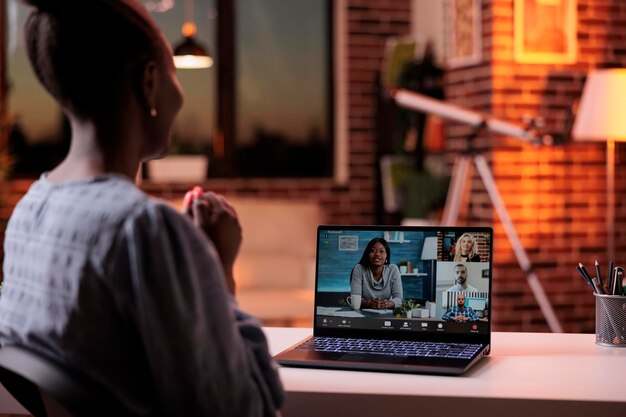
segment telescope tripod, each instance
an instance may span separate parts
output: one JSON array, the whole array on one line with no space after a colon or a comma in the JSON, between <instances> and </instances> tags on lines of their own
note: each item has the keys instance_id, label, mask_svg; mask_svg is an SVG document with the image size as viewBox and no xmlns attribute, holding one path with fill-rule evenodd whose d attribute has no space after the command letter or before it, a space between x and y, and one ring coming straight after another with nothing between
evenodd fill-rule
<instances>
[{"instance_id":1,"label":"telescope tripod","mask_svg":"<svg viewBox=\"0 0 626 417\"><path fill-rule=\"evenodd\" d=\"M512 220L502 199L492 173L484 156L472 148L472 140L486 124L482 123L471 134L468 140L468 149L457 157L453 168L451 181L443 213L442 224L446 226L452 226L456 224L467 181L471 180L471 162L474 162L483 184L504 228L519 265L526 276L527 281L551 331L555 333L562 333L563 330L539 279L533 270L526 251L522 245Z\"/></svg>"}]
</instances>

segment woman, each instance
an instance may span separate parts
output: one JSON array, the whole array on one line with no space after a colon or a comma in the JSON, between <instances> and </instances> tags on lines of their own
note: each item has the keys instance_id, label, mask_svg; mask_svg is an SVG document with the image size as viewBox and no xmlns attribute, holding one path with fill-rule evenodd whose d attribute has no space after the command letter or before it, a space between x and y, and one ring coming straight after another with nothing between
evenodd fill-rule
<instances>
[{"instance_id":1,"label":"woman","mask_svg":"<svg viewBox=\"0 0 626 417\"><path fill-rule=\"evenodd\" d=\"M474 236L468 233L464 233L457 241L455 249L454 261L459 262L479 262L481 261L480 257Z\"/></svg>"},{"instance_id":2,"label":"woman","mask_svg":"<svg viewBox=\"0 0 626 417\"><path fill-rule=\"evenodd\" d=\"M362 295L361 308L384 309L391 309L401 306L403 295L401 277L398 267L394 264L390 264L391 254L388 242L382 238L373 238L368 244L358 264L353 268L351 276L351 294Z\"/></svg>"},{"instance_id":3,"label":"woman","mask_svg":"<svg viewBox=\"0 0 626 417\"><path fill-rule=\"evenodd\" d=\"M25 25L28 55L37 77L66 113L72 128L71 147L65 161L35 182L14 210L5 234L4 282L0 305L0 345L22 345L48 356L106 388L123 403L145 410L145 416L212 415L274 415L283 402L283 391L258 322L237 309L234 297L233 264L241 242L241 230L234 210L223 198L211 193L197 194L193 204L193 220L142 193L133 182L141 162L166 154L174 119L182 105L183 95L176 78L171 51L160 30L137 0L28 0L34 8Z\"/></svg>"}]
</instances>

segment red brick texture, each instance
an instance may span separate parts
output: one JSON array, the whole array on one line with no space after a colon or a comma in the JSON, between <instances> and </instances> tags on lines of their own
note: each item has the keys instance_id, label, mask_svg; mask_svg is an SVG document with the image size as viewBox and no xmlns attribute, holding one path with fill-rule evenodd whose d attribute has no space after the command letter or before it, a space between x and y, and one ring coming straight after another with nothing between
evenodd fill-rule
<instances>
[{"instance_id":1,"label":"red brick texture","mask_svg":"<svg viewBox=\"0 0 626 417\"><path fill-rule=\"evenodd\" d=\"M595 259L607 266L605 212L605 146L601 143L575 143L570 140L558 147L537 147L519 140L481 133L476 142L491 163L496 182L531 261L565 330L569 332L594 332L594 298L575 270L578 261L584 262L590 270ZM449 101L513 122L521 122L524 115L541 115L546 119L548 131L559 131L568 105L580 95L587 72L595 67L626 64L626 2L622 0L578 0L578 59L576 64L516 64L513 58L513 0L482 0L483 61L477 65L449 70L446 75L446 93ZM348 184L339 186L331 180L208 180L203 187L231 196L254 196L316 201L326 210L329 224L370 224L376 221L376 178L378 166L376 159L376 84L386 38L410 32L410 0L347 0L346 27L349 176ZM496 230L494 256L493 329L503 331L548 331L546 324L479 178L474 173L470 202L461 219L462 224L493 224ZM618 145L616 173L616 264L626 263L626 176L624 169L626 145ZM28 182L19 181L6 185L0 196L0 219L7 219L15 202L28 186ZM466 126L447 124L447 146L451 162L464 144L463 137L471 130ZM189 185L167 186L144 184L145 191L167 198L180 198Z\"/></svg>"},{"instance_id":2,"label":"red brick texture","mask_svg":"<svg viewBox=\"0 0 626 417\"><path fill-rule=\"evenodd\" d=\"M578 262L583 262L590 271L596 258L606 272L608 261L606 246L606 160L604 143L573 142L569 137L564 145L551 147L545 146L537 147L522 140L484 134L478 142L492 150L485 156L492 161L492 169L497 185L535 270L565 330L569 332L593 332L595 324L594 297L575 269ZM482 111L487 111L504 120L521 123L525 115L539 115L545 118L547 131L554 132L561 130L568 106L580 96L587 72L596 67L626 65L626 3L622 0L578 0L578 58L576 64L517 64L513 57L513 0L483 0L483 61L481 65L453 70L447 73L447 93L450 101ZM473 192L466 219L467 223L493 223L496 231L494 256L493 317L495 330L547 331L548 327L518 264L496 213L492 209L481 182L475 176ZM626 155L624 147L619 145L616 172L616 263L623 265L626 260L626 223L624 159ZM462 144L462 127L448 129L450 149L458 149Z\"/></svg>"},{"instance_id":3,"label":"red brick texture","mask_svg":"<svg viewBox=\"0 0 626 417\"><path fill-rule=\"evenodd\" d=\"M345 224L372 224L376 218L376 177L377 173L376 148L376 103L377 91L375 82L381 63L385 41L390 36L404 35L410 32L410 0L347 0L345 46L347 55L346 78L348 85L348 116L349 182L345 185L337 185L333 180L264 180L260 179L208 180L204 187L229 196L252 196L313 201L317 202L326 210L328 223ZM5 198L0 203L0 219L6 219L12 210L13 204L24 189L24 181L14 184L6 184L1 196ZM147 184L143 187L152 194L167 198L180 198L190 185L161 185ZM0 232L4 228L0 222Z\"/></svg>"},{"instance_id":4,"label":"red brick texture","mask_svg":"<svg viewBox=\"0 0 626 417\"><path fill-rule=\"evenodd\" d=\"M251 196L312 201L318 202L327 214L327 222L335 224L373 224L376 220L376 193L378 164L376 160L376 104L377 94L376 79L379 75L385 41L390 36L405 35L410 32L410 0L347 0L344 27L347 32L344 38L347 61L345 66L347 85L349 182L344 185L338 185L332 180L304 179L264 180L260 179L208 180L204 187L229 196ZM145 185L145 189L153 194L169 197L180 197L189 186L165 186Z\"/></svg>"}]
</instances>

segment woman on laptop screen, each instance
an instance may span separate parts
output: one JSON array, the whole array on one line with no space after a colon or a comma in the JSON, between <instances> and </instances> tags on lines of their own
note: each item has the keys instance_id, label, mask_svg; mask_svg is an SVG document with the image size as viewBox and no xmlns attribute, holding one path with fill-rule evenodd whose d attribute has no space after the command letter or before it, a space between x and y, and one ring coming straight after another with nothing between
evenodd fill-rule
<instances>
[{"instance_id":1,"label":"woman on laptop screen","mask_svg":"<svg viewBox=\"0 0 626 417\"><path fill-rule=\"evenodd\" d=\"M459 262L479 262L481 261L475 237L469 233L464 233L457 241L455 249L454 261Z\"/></svg>"},{"instance_id":2,"label":"woman on laptop screen","mask_svg":"<svg viewBox=\"0 0 626 417\"><path fill-rule=\"evenodd\" d=\"M374 238L368 243L360 260L353 269L351 275L351 294L362 296L361 308L384 309L392 309L401 305L403 294L400 272L396 265L390 263L391 257L391 252L388 242L382 238Z\"/></svg>"}]
</instances>

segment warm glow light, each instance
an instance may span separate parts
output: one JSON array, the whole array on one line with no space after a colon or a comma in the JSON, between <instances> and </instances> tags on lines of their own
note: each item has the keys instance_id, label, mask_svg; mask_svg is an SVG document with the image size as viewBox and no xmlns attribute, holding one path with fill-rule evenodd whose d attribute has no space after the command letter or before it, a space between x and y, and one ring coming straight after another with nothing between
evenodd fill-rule
<instances>
[{"instance_id":1,"label":"warm glow light","mask_svg":"<svg viewBox=\"0 0 626 417\"><path fill-rule=\"evenodd\" d=\"M181 43L173 48L174 62L176 68L183 69L200 69L212 67L214 61L208 52L206 48L199 43L192 37L185 37Z\"/></svg>"},{"instance_id":2,"label":"warm glow light","mask_svg":"<svg viewBox=\"0 0 626 417\"><path fill-rule=\"evenodd\" d=\"M615 237L614 233L615 207L615 141L626 141L626 118L623 114L626 102L626 69L602 69L593 71L588 76L584 88L572 133L574 140L607 141L607 194L606 198L607 210L607 250L609 259L613 261L615 253Z\"/></svg>"},{"instance_id":3,"label":"warm glow light","mask_svg":"<svg viewBox=\"0 0 626 417\"><path fill-rule=\"evenodd\" d=\"M609 139L620 141L626 141L626 118L623 113L626 106L626 69L600 69L591 72L588 76L578 109L572 135L574 140L605 141Z\"/></svg>"},{"instance_id":4,"label":"warm glow light","mask_svg":"<svg viewBox=\"0 0 626 417\"><path fill-rule=\"evenodd\" d=\"M186 22L182 27L181 31L183 35L183 36L191 38L192 37L196 34L197 30L197 29L196 25L192 22Z\"/></svg>"},{"instance_id":5,"label":"warm glow light","mask_svg":"<svg viewBox=\"0 0 626 417\"><path fill-rule=\"evenodd\" d=\"M174 62L177 69L201 69L210 68L213 64L214 60L207 51L209 51L194 38L197 32L197 28L193 20L193 1L186 0L184 4L185 8L186 21L183 25L181 29L184 38L178 45L173 48Z\"/></svg>"},{"instance_id":6,"label":"warm glow light","mask_svg":"<svg viewBox=\"0 0 626 417\"><path fill-rule=\"evenodd\" d=\"M176 68L185 69L197 69L210 68L213 64L214 60L210 57L206 56L186 55L181 56L174 56L174 63Z\"/></svg>"}]
</instances>

